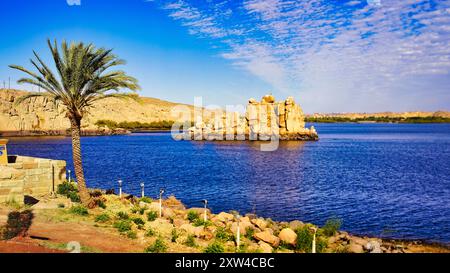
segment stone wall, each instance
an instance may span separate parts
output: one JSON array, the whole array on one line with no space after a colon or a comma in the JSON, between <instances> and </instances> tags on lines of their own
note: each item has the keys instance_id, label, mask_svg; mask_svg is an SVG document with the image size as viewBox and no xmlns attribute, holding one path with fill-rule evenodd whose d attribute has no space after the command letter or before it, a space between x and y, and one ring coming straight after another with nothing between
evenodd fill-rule
<instances>
[{"instance_id":1,"label":"stone wall","mask_svg":"<svg viewBox=\"0 0 450 273\"><path fill-rule=\"evenodd\" d=\"M20 203L23 203L23 199L25 195L36 197L42 196L50 194L56 190L58 185L66 180L66 162L61 160L56 160L19 156L8 156L8 164L4 166L0 166L0 203L4 202L13 201Z\"/></svg>"}]
</instances>

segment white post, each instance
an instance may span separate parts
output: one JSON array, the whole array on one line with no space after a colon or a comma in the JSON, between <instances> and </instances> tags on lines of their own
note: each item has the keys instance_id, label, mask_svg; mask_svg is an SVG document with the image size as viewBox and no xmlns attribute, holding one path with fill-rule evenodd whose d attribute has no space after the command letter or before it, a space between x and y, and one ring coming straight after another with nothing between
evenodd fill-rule
<instances>
[{"instance_id":1,"label":"white post","mask_svg":"<svg viewBox=\"0 0 450 273\"><path fill-rule=\"evenodd\" d=\"M312 229L314 233L313 234L312 250L312 253L316 253L316 236L317 228L313 227L315 228L310 228Z\"/></svg>"},{"instance_id":2,"label":"white post","mask_svg":"<svg viewBox=\"0 0 450 273\"><path fill-rule=\"evenodd\" d=\"M204 222L208 221L207 220L207 200L204 200Z\"/></svg>"},{"instance_id":3,"label":"white post","mask_svg":"<svg viewBox=\"0 0 450 273\"><path fill-rule=\"evenodd\" d=\"M240 216L238 215L236 216L237 220L237 235L236 237L237 249L239 252L240 246Z\"/></svg>"},{"instance_id":4,"label":"white post","mask_svg":"<svg viewBox=\"0 0 450 273\"><path fill-rule=\"evenodd\" d=\"M68 173L69 177L68 182L71 183L71 170L68 170Z\"/></svg>"},{"instance_id":5,"label":"white post","mask_svg":"<svg viewBox=\"0 0 450 273\"><path fill-rule=\"evenodd\" d=\"M159 206L160 204L159 209L159 216L161 219L162 215L162 196L164 192L164 189L161 188L160 191L160 195L159 204L160 202Z\"/></svg>"},{"instance_id":6,"label":"white post","mask_svg":"<svg viewBox=\"0 0 450 273\"><path fill-rule=\"evenodd\" d=\"M118 181L119 187L119 197L122 198L122 180L120 180Z\"/></svg>"},{"instance_id":7,"label":"white post","mask_svg":"<svg viewBox=\"0 0 450 273\"><path fill-rule=\"evenodd\" d=\"M140 184L141 188L141 197L144 197L145 196L144 187L145 186L143 182Z\"/></svg>"}]
</instances>

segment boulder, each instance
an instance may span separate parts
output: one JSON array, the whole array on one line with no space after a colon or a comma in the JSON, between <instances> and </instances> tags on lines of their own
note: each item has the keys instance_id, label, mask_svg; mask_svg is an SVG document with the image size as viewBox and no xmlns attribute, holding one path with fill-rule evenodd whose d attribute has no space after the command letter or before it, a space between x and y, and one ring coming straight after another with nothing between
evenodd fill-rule
<instances>
[{"instance_id":1,"label":"boulder","mask_svg":"<svg viewBox=\"0 0 450 273\"><path fill-rule=\"evenodd\" d=\"M189 208L188 211L193 211L197 213L201 216L203 216L205 209L206 208L192 207L194 208ZM207 213L207 215L210 215L211 213L210 209L206 209Z\"/></svg>"},{"instance_id":2,"label":"boulder","mask_svg":"<svg viewBox=\"0 0 450 273\"><path fill-rule=\"evenodd\" d=\"M382 248L381 250L381 245L378 241L372 240L373 241L369 241L363 248L371 253L383 253Z\"/></svg>"},{"instance_id":3,"label":"boulder","mask_svg":"<svg viewBox=\"0 0 450 273\"><path fill-rule=\"evenodd\" d=\"M184 224L180 226L180 229L185 231L189 234L191 234L197 237L200 237L203 230L203 228L202 226L198 227L195 227L191 224Z\"/></svg>"},{"instance_id":4,"label":"boulder","mask_svg":"<svg viewBox=\"0 0 450 273\"><path fill-rule=\"evenodd\" d=\"M355 243L350 243L350 245L348 247L348 251L351 253L364 253L364 251L363 246Z\"/></svg>"},{"instance_id":5,"label":"boulder","mask_svg":"<svg viewBox=\"0 0 450 273\"><path fill-rule=\"evenodd\" d=\"M162 215L163 213L163 217L168 218L173 218L175 215L174 211L170 208L163 208Z\"/></svg>"},{"instance_id":6,"label":"boulder","mask_svg":"<svg viewBox=\"0 0 450 273\"><path fill-rule=\"evenodd\" d=\"M240 230L240 234L245 235L246 235L247 231L247 228L253 228L253 225L249 222L240 222L239 224ZM238 224L237 222L233 222L230 228L234 235L235 234L237 233L237 228Z\"/></svg>"},{"instance_id":7,"label":"boulder","mask_svg":"<svg viewBox=\"0 0 450 273\"><path fill-rule=\"evenodd\" d=\"M302 222L297 220L293 220L295 221L291 221L289 224L289 227L293 230L295 230L304 226L305 224Z\"/></svg>"},{"instance_id":8,"label":"boulder","mask_svg":"<svg viewBox=\"0 0 450 273\"><path fill-rule=\"evenodd\" d=\"M251 224L252 223L262 230L264 230L267 226L267 222L263 219L262 218L259 218L251 220Z\"/></svg>"},{"instance_id":9,"label":"boulder","mask_svg":"<svg viewBox=\"0 0 450 273\"><path fill-rule=\"evenodd\" d=\"M219 214L215 216L216 219L222 222L226 222L231 221L235 218L234 217L232 214L224 212L220 212Z\"/></svg>"},{"instance_id":10,"label":"boulder","mask_svg":"<svg viewBox=\"0 0 450 273\"><path fill-rule=\"evenodd\" d=\"M262 231L264 232L255 233L253 237L259 241L263 241L271 245L271 246L276 247L279 245L280 239L276 236L273 235L267 231Z\"/></svg>"},{"instance_id":11,"label":"boulder","mask_svg":"<svg viewBox=\"0 0 450 273\"><path fill-rule=\"evenodd\" d=\"M263 253L272 253L273 251L273 250L272 246L262 241L261 240L258 244L258 251L262 252Z\"/></svg>"},{"instance_id":12,"label":"boulder","mask_svg":"<svg viewBox=\"0 0 450 273\"><path fill-rule=\"evenodd\" d=\"M278 236L281 240L282 241L291 245L295 245L297 237L297 235L292 229L288 228L285 228L281 230Z\"/></svg>"},{"instance_id":13,"label":"boulder","mask_svg":"<svg viewBox=\"0 0 450 273\"><path fill-rule=\"evenodd\" d=\"M185 220L186 219L175 218L174 220L173 218L173 223L175 227L180 227L185 224L189 224L189 221Z\"/></svg>"}]
</instances>

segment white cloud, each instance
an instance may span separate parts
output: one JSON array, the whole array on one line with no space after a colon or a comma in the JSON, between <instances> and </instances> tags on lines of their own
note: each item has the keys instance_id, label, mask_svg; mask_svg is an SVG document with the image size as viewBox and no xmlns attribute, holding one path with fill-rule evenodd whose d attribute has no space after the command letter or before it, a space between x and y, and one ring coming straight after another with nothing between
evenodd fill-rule
<instances>
[{"instance_id":1,"label":"white cloud","mask_svg":"<svg viewBox=\"0 0 450 273\"><path fill-rule=\"evenodd\" d=\"M413 79L418 78L428 81L428 88L450 91L447 86L435 86L431 79L440 78L439 83L449 83L450 61L450 2L439 1L411 0L353 1L341 2L314 0L307 1L281 0L245 0L237 4L233 0L232 12L225 2L199 5L197 1L190 3L181 0L167 2L162 6L169 11L169 16L179 21L188 28L191 34L206 38L212 38L225 48L221 56L241 68L271 84L276 91L294 94L302 98L315 95L316 102L310 101L318 109L324 109L327 99L343 102L335 103L335 108L348 106L350 101L355 98L382 103L404 90L409 90L413 93L425 96L424 84L419 84Z\"/></svg>"},{"instance_id":2,"label":"white cloud","mask_svg":"<svg viewBox=\"0 0 450 273\"><path fill-rule=\"evenodd\" d=\"M73 5L80 6L81 4L81 0L66 0L67 4L70 6L75 6Z\"/></svg>"}]
</instances>

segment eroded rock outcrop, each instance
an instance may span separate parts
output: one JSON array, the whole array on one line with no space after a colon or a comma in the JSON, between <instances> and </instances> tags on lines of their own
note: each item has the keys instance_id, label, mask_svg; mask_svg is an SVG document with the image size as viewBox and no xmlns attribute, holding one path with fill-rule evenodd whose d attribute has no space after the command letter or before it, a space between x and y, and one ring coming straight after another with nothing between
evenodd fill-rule
<instances>
[{"instance_id":1,"label":"eroded rock outcrop","mask_svg":"<svg viewBox=\"0 0 450 273\"><path fill-rule=\"evenodd\" d=\"M276 101L272 95L265 95L260 102L252 98L248 102L245 115L241 115L237 112L224 112L217 111L215 116L206 122L198 122L185 133L184 139L199 140L261 140L266 141L276 138L280 140L318 140L318 135L314 127L308 128L305 127L304 114L300 106L290 97L283 101Z\"/></svg>"},{"instance_id":2,"label":"eroded rock outcrop","mask_svg":"<svg viewBox=\"0 0 450 273\"><path fill-rule=\"evenodd\" d=\"M70 125L68 120L65 115L65 111L64 106L59 103L54 103L51 99L43 97L37 97L29 99L18 105L14 104L17 99L27 93L26 91L13 90L7 89L0 89L0 135L8 136L21 135L60 135L69 134ZM94 124L99 120L110 120L118 122L126 121L131 122L139 121L142 122L150 122L166 120L172 120L171 113L172 108L178 104L151 98L140 97L137 101L132 99L124 100L113 98L106 99L98 102L82 120L82 133L91 135L100 134L98 135L120 134L128 132L119 129L113 130L106 128L100 128Z\"/></svg>"}]
</instances>

